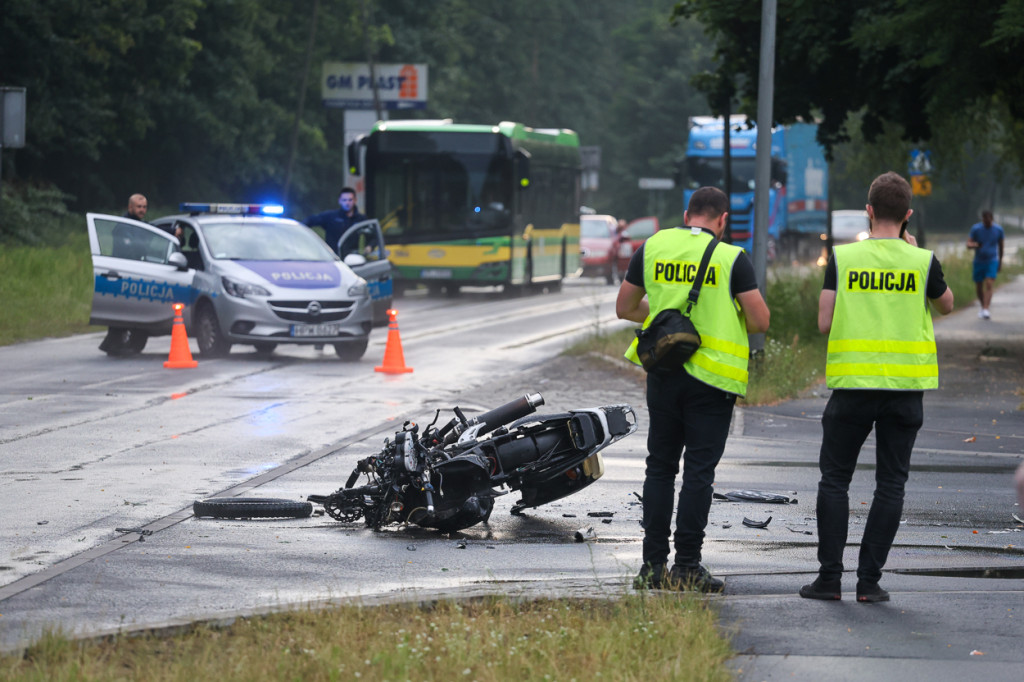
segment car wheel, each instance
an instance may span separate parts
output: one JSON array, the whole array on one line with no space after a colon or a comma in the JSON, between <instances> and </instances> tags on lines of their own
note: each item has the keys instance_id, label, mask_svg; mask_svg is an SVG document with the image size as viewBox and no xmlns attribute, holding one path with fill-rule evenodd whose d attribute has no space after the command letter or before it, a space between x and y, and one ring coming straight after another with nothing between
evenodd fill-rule
<instances>
[{"instance_id":1,"label":"car wheel","mask_svg":"<svg viewBox=\"0 0 1024 682\"><path fill-rule=\"evenodd\" d=\"M196 338L200 354L210 357L221 357L228 354L231 344L222 333L217 316L211 304L205 302L196 312L195 318Z\"/></svg>"},{"instance_id":2,"label":"car wheel","mask_svg":"<svg viewBox=\"0 0 1024 682\"><path fill-rule=\"evenodd\" d=\"M146 332L136 329L128 329L129 334L127 344L127 346L131 354L138 354L142 352L148 342L149 334Z\"/></svg>"},{"instance_id":3,"label":"car wheel","mask_svg":"<svg viewBox=\"0 0 1024 682\"><path fill-rule=\"evenodd\" d=\"M357 361L361 359L365 353L368 345L368 337L361 340L334 344L335 352L342 361L351 362Z\"/></svg>"},{"instance_id":4,"label":"car wheel","mask_svg":"<svg viewBox=\"0 0 1024 682\"><path fill-rule=\"evenodd\" d=\"M270 342L258 342L253 344L258 353L268 354L273 352L276 348L278 344Z\"/></svg>"}]
</instances>

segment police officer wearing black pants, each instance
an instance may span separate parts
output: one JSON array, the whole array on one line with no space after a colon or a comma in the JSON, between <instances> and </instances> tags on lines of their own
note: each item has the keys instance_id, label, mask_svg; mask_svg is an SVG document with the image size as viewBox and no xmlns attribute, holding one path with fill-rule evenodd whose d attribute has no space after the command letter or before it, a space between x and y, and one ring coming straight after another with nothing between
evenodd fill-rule
<instances>
[{"instance_id":1,"label":"police officer wearing black pants","mask_svg":"<svg viewBox=\"0 0 1024 682\"><path fill-rule=\"evenodd\" d=\"M741 248L721 243L715 247L691 319L701 336L701 347L682 366L647 373L647 400L650 419L643 498L643 563L635 585L643 587L721 591L725 585L701 565L703 543L713 492L714 473L723 454L736 398L746 393L749 348L747 334L767 331L771 315L757 286L752 264ZM729 198L717 188L703 187L693 194L683 218L687 226L656 232L634 255L615 302L618 317L648 325L660 311L674 308L684 310L697 266L713 237L722 237L728 216ZM673 506L677 506L674 563L669 569L669 538ZM675 483L682 458L682 486L675 504ZM639 364L635 341L625 357Z\"/></svg>"},{"instance_id":2,"label":"police officer wearing black pants","mask_svg":"<svg viewBox=\"0 0 1024 682\"><path fill-rule=\"evenodd\" d=\"M864 530L858 561L856 595L859 602L889 601L889 593L878 585L899 525L913 446L923 420L923 391L938 388L938 368L929 302L943 316L953 310L953 294L944 281L941 266L933 254L916 246L916 240L906 230L912 194L909 183L893 171L877 177L869 189L867 209L872 236L863 242L834 247L819 300L818 326L829 335L826 371L827 386L833 390L822 417L823 439L819 457L820 479L817 498L818 556L820 567L817 579L799 590L800 597L825 600L841 600L841 582L849 516L849 487L861 448L873 427L876 433L876 487Z\"/></svg>"}]
</instances>

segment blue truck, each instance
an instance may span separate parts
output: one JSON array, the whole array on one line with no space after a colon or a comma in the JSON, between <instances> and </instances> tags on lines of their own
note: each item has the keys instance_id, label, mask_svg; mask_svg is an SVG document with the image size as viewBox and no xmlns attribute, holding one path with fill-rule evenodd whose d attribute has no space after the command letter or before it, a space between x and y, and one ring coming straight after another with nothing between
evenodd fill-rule
<instances>
[{"instance_id":1,"label":"blue truck","mask_svg":"<svg viewBox=\"0 0 1024 682\"><path fill-rule=\"evenodd\" d=\"M773 128L771 138L768 238L768 259L783 255L788 259L817 257L827 228L828 204L828 169L823 150L815 138L817 128L815 124L798 123ZM754 227L754 190L757 130L755 124L742 115L730 116L730 138L732 187L730 227L733 243L751 252ZM691 194L699 187L709 185L725 189L723 118L697 115L689 120L689 135L686 156L680 164L679 173L683 189L683 207L687 207Z\"/></svg>"}]
</instances>

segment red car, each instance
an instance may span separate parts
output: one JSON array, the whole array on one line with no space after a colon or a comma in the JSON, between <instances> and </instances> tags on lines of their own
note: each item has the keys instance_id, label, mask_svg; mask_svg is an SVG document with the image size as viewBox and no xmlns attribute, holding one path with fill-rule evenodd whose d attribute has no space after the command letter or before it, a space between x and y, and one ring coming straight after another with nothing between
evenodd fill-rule
<instances>
[{"instance_id":1,"label":"red car","mask_svg":"<svg viewBox=\"0 0 1024 682\"><path fill-rule=\"evenodd\" d=\"M580 221L580 237L582 276L603 276L610 285L620 281L628 268L629 261L633 253L633 247L627 235L618 231L616 219L609 215L582 215Z\"/></svg>"},{"instance_id":2,"label":"red car","mask_svg":"<svg viewBox=\"0 0 1024 682\"><path fill-rule=\"evenodd\" d=\"M629 222L625 229L625 233L628 237L634 252L638 250L643 243L652 235L659 230L659 219L654 216L649 216L635 219Z\"/></svg>"}]
</instances>

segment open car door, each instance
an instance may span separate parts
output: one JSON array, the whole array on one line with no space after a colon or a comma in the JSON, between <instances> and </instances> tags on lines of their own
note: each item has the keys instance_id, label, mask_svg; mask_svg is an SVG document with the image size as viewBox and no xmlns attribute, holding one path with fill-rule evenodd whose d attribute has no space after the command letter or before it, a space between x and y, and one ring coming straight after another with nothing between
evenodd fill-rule
<instances>
[{"instance_id":1,"label":"open car door","mask_svg":"<svg viewBox=\"0 0 1024 682\"><path fill-rule=\"evenodd\" d=\"M387 310L392 306L393 290L392 270L380 225L376 218L354 224L342 235L337 245L337 249L343 260L354 272L366 281L373 303L373 326L386 326L388 322Z\"/></svg>"},{"instance_id":2,"label":"open car door","mask_svg":"<svg viewBox=\"0 0 1024 682\"><path fill-rule=\"evenodd\" d=\"M192 282L195 270L189 269L175 237L151 225L123 217L89 213L87 219L94 276L94 288L90 324L140 330L153 335L170 333L175 315L171 303L180 302L189 306L194 300Z\"/></svg>"}]
</instances>

